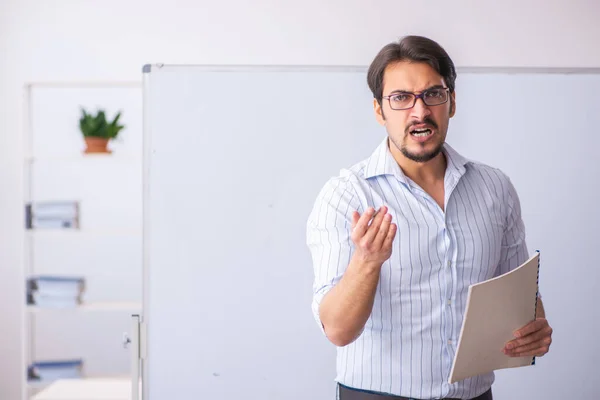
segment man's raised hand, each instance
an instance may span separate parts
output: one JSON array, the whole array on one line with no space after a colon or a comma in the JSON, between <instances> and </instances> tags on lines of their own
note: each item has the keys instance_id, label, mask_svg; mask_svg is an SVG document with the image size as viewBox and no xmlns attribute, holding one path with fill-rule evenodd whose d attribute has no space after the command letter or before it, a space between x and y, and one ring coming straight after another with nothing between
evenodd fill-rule
<instances>
[{"instance_id":1,"label":"man's raised hand","mask_svg":"<svg viewBox=\"0 0 600 400\"><path fill-rule=\"evenodd\" d=\"M382 206L377 212L370 206L362 216L356 211L353 212L352 221L352 231L351 236L356 248L354 257L358 257L358 261L379 266L391 256L392 250L392 245L397 229L397 225L391 222L393 219L386 206Z\"/></svg>"}]
</instances>

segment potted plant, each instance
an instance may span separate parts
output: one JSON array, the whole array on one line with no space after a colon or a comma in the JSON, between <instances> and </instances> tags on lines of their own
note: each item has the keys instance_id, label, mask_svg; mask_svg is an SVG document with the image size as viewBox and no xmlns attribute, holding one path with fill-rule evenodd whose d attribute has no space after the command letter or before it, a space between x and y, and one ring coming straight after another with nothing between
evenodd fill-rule
<instances>
[{"instance_id":1,"label":"potted plant","mask_svg":"<svg viewBox=\"0 0 600 400\"><path fill-rule=\"evenodd\" d=\"M119 124L119 119L121 115L119 111L111 122L107 121L105 111L100 109L95 115L89 114L83 107L79 123L80 129L84 137L86 145L85 153L112 153L107 147L109 141L116 138L124 126Z\"/></svg>"}]
</instances>

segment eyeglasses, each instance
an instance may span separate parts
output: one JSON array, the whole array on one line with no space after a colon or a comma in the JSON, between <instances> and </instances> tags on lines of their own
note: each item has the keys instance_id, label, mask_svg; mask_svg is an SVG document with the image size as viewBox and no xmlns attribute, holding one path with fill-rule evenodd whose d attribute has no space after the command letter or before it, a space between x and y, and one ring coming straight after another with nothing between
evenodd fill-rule
<instances>
[{"instance_id":1,"label":"eyeglasses","mask_svg":"<svg viewBox=\"0 0 600 400\"><path fill-rule=\"evenodd\" d=\"M383 96L382 98L388 100L390 105L390 108L394 110L404 110L412 108L415 106L417 99L421 98L426 106L435 106L443 104L447 102L449 98L449 88L433 88L424 91L420 94L416 94L411 92L398 92L387 96Z\"/></svg>"}]
</instances>

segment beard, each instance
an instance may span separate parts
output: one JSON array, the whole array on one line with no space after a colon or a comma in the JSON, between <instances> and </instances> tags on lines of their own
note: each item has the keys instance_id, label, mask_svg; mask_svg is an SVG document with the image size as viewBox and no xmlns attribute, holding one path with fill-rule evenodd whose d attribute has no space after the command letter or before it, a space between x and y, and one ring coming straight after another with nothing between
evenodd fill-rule
<instances>
[{"instance_id":1,"label":"beard","mask_svg":"<svg viewBox=\"0 0 600 400\"><path fill-rule=\"evenodd\" d=\"M404 144L401 146L399 148L402 154L407 158L413 161L420 163L424 163L429 161L433 159L441 153L443 146L443 142L441 142L432 150L428 152L419 154L411 153Z\"/></svg>"}]
</instances>

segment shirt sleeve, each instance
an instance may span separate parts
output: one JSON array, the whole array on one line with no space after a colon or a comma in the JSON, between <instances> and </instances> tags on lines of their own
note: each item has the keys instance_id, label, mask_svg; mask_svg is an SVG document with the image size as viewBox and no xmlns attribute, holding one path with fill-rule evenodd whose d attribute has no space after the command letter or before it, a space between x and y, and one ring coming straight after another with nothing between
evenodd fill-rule
<instances>
[{"instance_id":1,"label":"shirt sleeve","mask_svg":"<svg viewBox=\"0 0 600 400\"><path fill-rule=\"evenodd\" d=\"M357 211L362 213L357 195L348 178L333 178L326 183L318 195L308 219L307 226L307 244L311 254L314 275L312 299L312 310L314 317L323 333L324 329L319 316L319 308L323 298L341 279L349 263L353 249L353 244L351 237L352 211Z\"/></svg>"},{"instance_id":2,"label":"shirt sleeve","mask_svg":"<svg viewBox=\"0 0 600 400\"><path fill-rule=\"evenodd\" d=\"M524 223L522 218L520 201L518 195L514 186L509 178L505 177L506 186L505 196L504 196L506 207L505 227L501 245L501 251L500 264L498 270L498 275L506 273L518 267L529 258L526 242L526 235Z\"/></svg>"}]
</instances>

